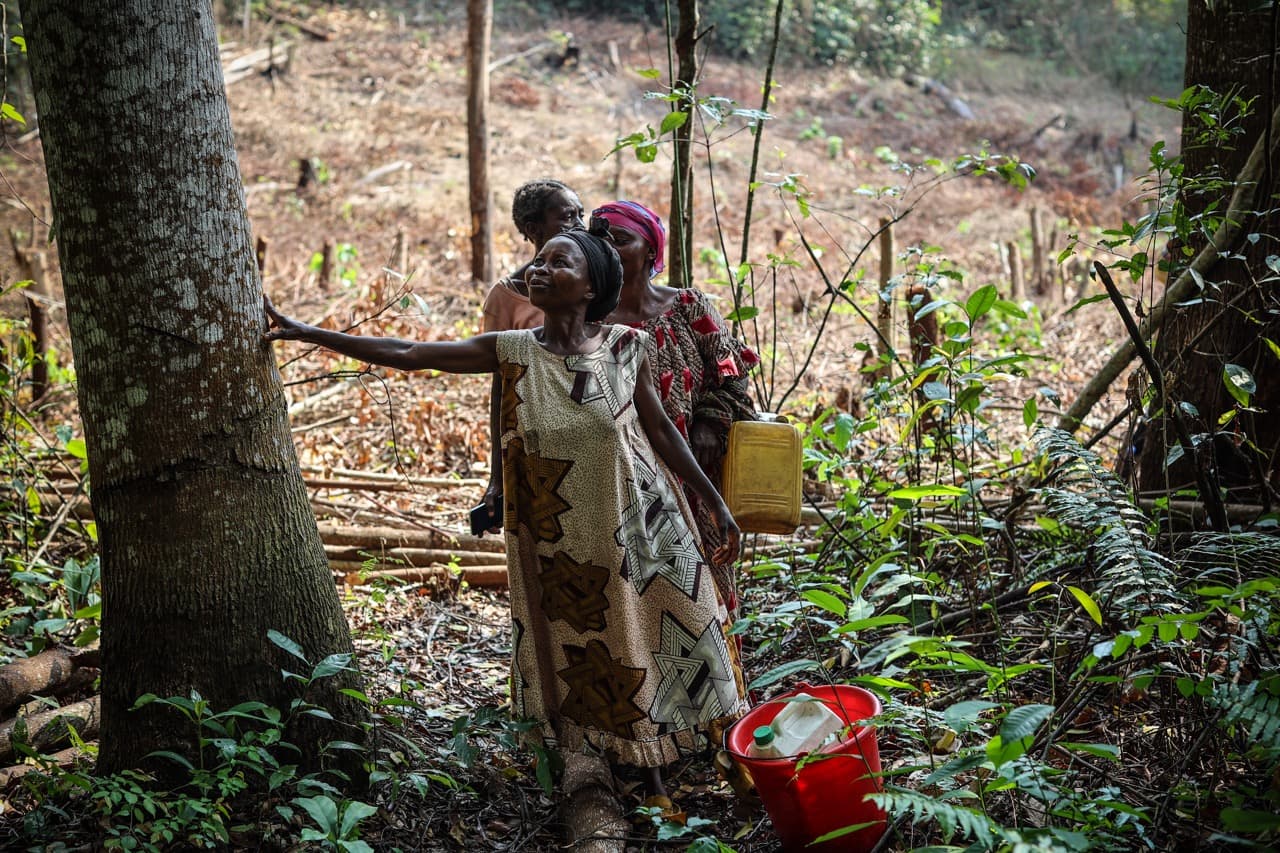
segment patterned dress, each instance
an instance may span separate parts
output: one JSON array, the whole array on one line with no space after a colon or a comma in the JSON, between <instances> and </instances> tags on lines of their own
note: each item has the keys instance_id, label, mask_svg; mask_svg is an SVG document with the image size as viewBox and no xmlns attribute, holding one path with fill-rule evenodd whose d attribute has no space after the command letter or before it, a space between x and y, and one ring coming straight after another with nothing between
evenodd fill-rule
<instances>
[{"instance_id":1,"label":"patterned dress","mask_svg":"<svg viewBox=\"0 0 1280 853\"><path fill-rule=\"evenodd\" d=\"M638 371L645 356L645 334L622 326L612 326L596 352L566 357L550 353L526 330L502 332L496 342L503 384L500 427L507 503L505 521L513 625L512 703L515 716L540 721L542 738L563 751L600 752L621 763L651 767L671 763L685 749L701 746L699 732L712 731L747 710L736 649L726 638L722 622L726 615L688 519L688 509L646 437L632 399Z\"/></svg>"},{"instance_id":2,"label":"patterned dress","mask_svg":"<svg viewBox=\"0 0 1280 853\"><path fill-rule=\"evenodd\" d=\"M736 420L755 420L754 407L749 395L746 373L759 363L759 356L732 336L706 295L695 289L682 289L669 310L642 323L630 325L647 333L651 372L666 413L687 440L691 424L702 422L711 425L720 442L720 459L727 449L729 427ZM694 513L704 552L710 555L720 543L718 527L712 514L686 485L684 493ZM730 610L735 612L738 602L733 565L711 567L722 598ZM719 488L720 470L705 472Z\"/></svg>"}]
</instances>

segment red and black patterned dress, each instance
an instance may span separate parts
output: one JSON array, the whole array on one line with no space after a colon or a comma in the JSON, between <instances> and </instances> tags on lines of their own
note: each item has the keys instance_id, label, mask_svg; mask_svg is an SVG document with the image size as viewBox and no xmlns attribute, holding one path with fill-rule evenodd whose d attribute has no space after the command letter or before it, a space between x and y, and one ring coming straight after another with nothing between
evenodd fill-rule
<instances>
[{"instance_id":1,"label":"red and black patterned dress","mask_svg":"<svg viewBox=\"0 0 1280 853\"><path fill-rule=\"evenodd\" d=\"M564 357L548 352L528 330L501 332L497 344L503 382L500 427L506 502L505 522L513 623L512 703L515 716L542 721L541 736L563 751L594 751L636 766L663 766L747 709L736 647L727 640L723 624L726 615L676 483L654 453L632 402L638 371L646 355L646 334L623 326L609 326L603 344L593 353Z\"/></svg>"},{"instance_id":2,"label":"red and black patterned dress","mask_svg":"<svg viewBox=\"0 0 1280 853\"><path fill-rule=\"evenodd\" d=\"M746 374L759 363L759 356L731 335L727 326L704 293L694 289L681 289L671 308L659 316L630 326L645 331L649 337L650 369L665 411L687 441L692 424L699 422L711 425L720 441L719 460L724 457L730 424L738 420L754 420L755 414ZM705 554L711 554L721 542L713 514L686 485L684 493L695 515ZM712 565L717 586L729 610L735 611L738 605L736 582L732 565ZM721 471L717 468L705 473L719 488Z\"/></svg>"}]
</instances>

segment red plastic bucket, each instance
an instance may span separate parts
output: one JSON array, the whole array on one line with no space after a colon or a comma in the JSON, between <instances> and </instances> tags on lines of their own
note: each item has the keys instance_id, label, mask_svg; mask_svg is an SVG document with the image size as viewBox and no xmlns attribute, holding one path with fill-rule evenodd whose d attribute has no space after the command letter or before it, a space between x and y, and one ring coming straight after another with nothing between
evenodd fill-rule
<instances>
[{"instance_id":1,"label":"red plastic bucket","mask_svg":"<svg viewBox=\"0 0 1280 853\"><path fill-rule=\"evenodd\" d=\"M784 700L803 692L821 701L848 724L876 716L882 710L877 696L862 688L845 685L818 686L802 685L754 708L725 733L726 748L735 759L748 769L785 850L815 853L865 853L875 846L885 830L885 812L864 796L882 790L879 753L874 726L856 726L842 743L817 754L797 769L799 757L761 758L748 755L755 728L768 725L785 706ZM844 827L865 823L875 824L814 845L812 841Z\"/></svg>"}]
</instances>

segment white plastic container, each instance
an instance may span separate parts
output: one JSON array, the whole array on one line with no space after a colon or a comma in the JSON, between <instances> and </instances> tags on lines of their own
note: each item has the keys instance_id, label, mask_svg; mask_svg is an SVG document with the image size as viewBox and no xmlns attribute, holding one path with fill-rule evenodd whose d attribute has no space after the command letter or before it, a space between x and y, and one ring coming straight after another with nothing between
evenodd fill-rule
<instances>
[{"instance_id":1,"label":"white plastic container","mask_svg":"<svg viewBox=\"0 0 1280 853\"><path fill-rule=\"evenodd\" d=\"M753 739L748 749L748 755L757 758L779 758L784 757L779 751L776 744L776 730L770 725L756 728L753 732Z\"/></svg>"},{"instance_id":2,"label":"white plastic container","mask_svg":"<svg viewBox=\"0 0 1280 853\"><path fill-rule=\"evenodd\" d=\"M792 757L816 751L837 741L840 732L845 725L842 719L822 702L806 693L802 692L795 695L775 717L770 726L776 731L773 745L781 756Z\"/></svg>"}]
</instances>

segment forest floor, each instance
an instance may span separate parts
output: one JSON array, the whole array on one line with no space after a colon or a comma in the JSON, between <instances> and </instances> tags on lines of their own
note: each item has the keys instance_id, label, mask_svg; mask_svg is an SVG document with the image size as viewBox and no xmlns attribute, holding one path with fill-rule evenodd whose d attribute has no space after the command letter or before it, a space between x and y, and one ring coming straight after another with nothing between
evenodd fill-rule
<instances>
[{"instance_id":1,"label":"forest floor","mask_svg":"<svg viewBox=\"0 0 1280 853\"><path fill-rule=\"evenodd\" d=\"M803 419L830 405L852 406L864 390L858 372L871 331L853 310L833 311L807 369L800 368L804 348L823 324L823 286L797 237L802 231L840 278L847 263L875 283L880 251L870 238L882 217L903 217L894 230L901 274L924 256L964 275L939 281L940 296L959 301L980 285L994 283L1008 297L1007 245L1014 242L1030 266L1032 210L1040 215L1049 259L1078 234L1091 258L1099 231L1145 213L1144 188L1131 176L1157 139L1176 149L1178 115L1147 103L1136 106L1093 79L1053 71L1012 57L975 53L962 56L945 80L975 116L965 119L919 82L866 77L848 68L781 67L762 146L761 180L773 184L795 175L809 192L810 218L800 215L792 195L764 185L757 197L749 258L762 265L769 253L803 263L757 282L764 329L755 343L777 354L776 371L758 391L762 404ZM281 309L311 321L413 338L452 339L477 333L485 287L470 276L463 3L425 20L386 9L328 8L308 20L332 34L328 41L261 19L223 31L225 63L268 44L288 45L289 61L276 75L254 74L227 87L254 232L266 241L265 289ZM380 850L557 849L554 801L539 786L528 753L510 749L498 709L505 703L508 644L505 592L463 585L444 594L413 584L400 588L347 587L345 601L372 696L403 695L427 710L411 715L409 731L435 774L425 798L389 796L364 838ZM646 96L657 84L636 70L666 65L661 31L607 21L533 17L494 22L490 128L496 272L512 270L530 254L507 217L512 190L529 178L554 176L577 188L587 207L618 197L636 198L665 213L669 205L669 159L641 164L628 149L610 156L616 138L660 123L666 102ZM303 469L314 479L398 474L399 492L315 486L312 499L326 522L462 532L488 471L487 378L389 374L336 379L331 374L354 366L337 358L280 344L277 349L292 400L295 435ZM1105 302L1065 314L1062 308L1098 288L1045 262L1048 291L1019 330L989 329L1002 345L1037 353L1027 376L1007 377L1008 430L1027 437L1020 402L1045 385L1068 404L1124 333ZM727 313L732 304L714 264L720 251L738 259L752 137L732 117L698 156L697 279ZM676 797L690 815L713 821L704 830L740 850L771 850L775 842L761 811L740 805L702 755L670 773ZM0 214L5 228L44 232L48 199L37 141L20 137L0 157L13 196ZM989 178L935 176L925 161L949 162L985 148L1029 162L1038 175L1024 191ZM701 90L758 109L762 68L711 56ZM1096 429L1124 404L1119 383L1088 421ZM748 679L777 664L776 654L746 649ZM74 423L74 395L64 390L46 421ZM65 318L55 311L54 347L70 359ZM322 281L317 261L326 243L333 247L334 276ZM637 848L655 844L655 827L638 825L631 839ZM565 33L572 33L579 58L559 68ZM1150 278L1132 285L1136 296L1151 299ZM453 486L413 483L439 477L456 478ZM310 163L310 182L299 187L303 163ZM1053 414L1052 397L1042 397L1041 414ZM1115 165L1130 169L1116 187ZM1118 438L1100 446L1114 456Z\"/></svg>"}]
</instances>

